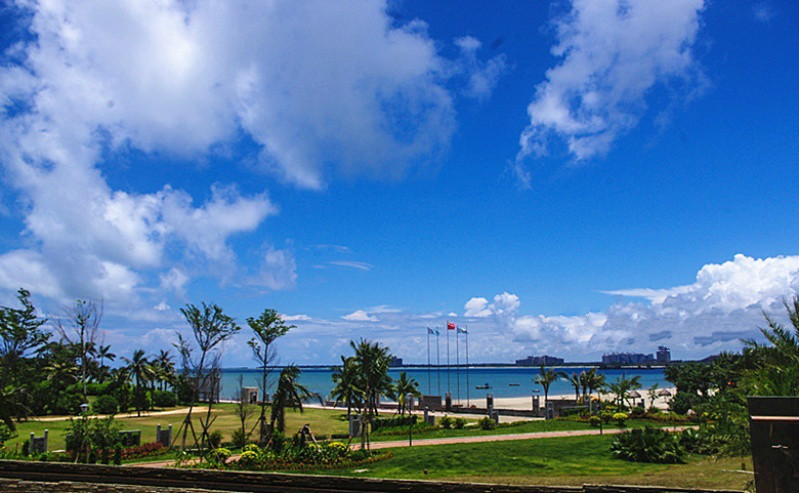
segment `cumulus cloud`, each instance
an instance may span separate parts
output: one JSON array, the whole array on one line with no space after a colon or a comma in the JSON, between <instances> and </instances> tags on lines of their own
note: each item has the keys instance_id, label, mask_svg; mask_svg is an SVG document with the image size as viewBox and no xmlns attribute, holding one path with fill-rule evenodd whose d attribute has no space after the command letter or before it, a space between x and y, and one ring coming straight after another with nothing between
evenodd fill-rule
<instances>
[{"instance_id":1,"label":"cumulus cloud","mask_svg":"<svg viewBox=\"0 0 799 493\"><path fill-rule=\"evenodd\" d=\"M341 317L343 320L361 322L378 322L379 318L376 316L368 314L365 310L360 309L348 314Z\"/></svg>"},{"instance_id":2,"label":"cumulus cloud","mask_svg":"<svg viewBox=\"0 0 799 493\"><path fill-rule=\"evenodd\" d=\"M472 298L467 304L466 316L478 319L492 317L511 339L529 346L540 352L567 352L571 354L595 354L600 351L645 351L655 342L668 345L683 355L694 357L724 350L738 350L740 337L757 337L756 327L763 324L763 311L777 317L782 316L782 300L799 293L799 256L783 256L758 259L739 254L731 260L720 264L707 264L699 270L694 283L665 289L634 289L605 291L610 294L644 298L646 302L623 302L612 304L606 311L573 316L519 315L520 300L507 292L496 296L490 304L486 298Z\"/></svg>"},{"instance_id":3,"label":"cumulus cloud","mask_svg":"<svg viewBox=\"0 0 799 493\"><path fill-rule=\"evenodd\" d=\"M6 182L19 193L28 241L24 248L0 254L0 287L14 289L22 283L49 297L63 300L77 296L135 299L154 276L161 279L159 287L181 295L191 276L211 273L224 279L236 271L236 255L228 240L234 235L253 231L278 210L265 194L246 195L226 184L214 184L206 201L167 185L156 191L120 190L108 185L107 172L116 170L116 159L132 150L177 161L206 160L242 139L254 142L254 152L243 159L289 183L308 188L323 188L327 171L399 178L411 167L424 165L446 147L456 125L452 94L446 86L455 73L490 72L475 54L466 62L442 58L422 21L399 23L387 15L385 2L357 1L335 4L325 2L261 3L147 1L17 2L30 37L17 40L4 54L0 74L0 162ZM295 261L290 251L270 249L263 255L261 272L247 276L244 282L278 290L295 286ZM165 260L185 263L178 272L165 269ZM474 91L485 94L496 75ZM369 264L354 262L348 266L365 270Z\"/></svg>"},{"instance_id":4,"label":"cumulus cloud","mask_svg":"<svg viewBox=\"0 0 799 493\"><path fill-rule=\"evenodd\" d=\"M682 0L662 2L616 0L605 2L574 0L569 13L554 21L557 42L550 51L559 63L547 71L545 80L536 87L534 97L528 108L530 123L521 134L519 151L515 167L523 183L529 183L529 171L519 163L529 156L540 156L546 153L552 138L562 139L576 160L585 160L607 152L616 138L635 126L647 108L646 96L656 84L668 84L675 81L692 86L699 74L691 50L700 26L699 17L704 7L704 0Z\"/></svg>"}]
</instances>

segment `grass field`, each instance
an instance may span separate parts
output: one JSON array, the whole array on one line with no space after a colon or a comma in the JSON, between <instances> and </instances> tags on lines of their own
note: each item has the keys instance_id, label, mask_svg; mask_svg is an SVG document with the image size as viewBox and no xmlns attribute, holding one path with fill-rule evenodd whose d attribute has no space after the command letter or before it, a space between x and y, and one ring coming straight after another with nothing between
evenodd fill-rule
<instances>
[{"instance_id":1,"label":"grass field","mask_svg":"<svg viewBox=\"0 0 799 493\"><path fill-rule=\"evenodd\" d=\"M414 439L461 437L460 436L498 435L522 433L556 431L585 430L592 429L588 423L569 419L520 421L507 425L502 425L492 430L483 430L475 425L461 429L439 429L420 432L414 431ZM407 428L393 428L385 431L381 430L372 434L371 439L377 441L398 440L407 438L408 434ZM631 419L626 422L626 428L632 428L648 426L664 426L668 423L647 420ZM619 427L614 423L604 425L604 429L615 429Z\"/></svg>"},{"instance_id":2,"label":"grass field","mask_svg":"<svg viewBox=\"0 0 799 493\"><path fill-rule=\"evenodd\" d=\"M667 465L629 462L613 458L609 450L612 436L583 436L504 442L493 442L391 449L393 457L361 468L338 471L333 474L361 477L416 479L434 479L458 481L514 484L560 485L603 484L654 485L667 486L742 490L753 475L739 472L743 461L747 471L752 471L751 458L731 458L716 460L698 456L691 457L687 464Z\"/></svg>"},{"instance_id":3,"label":"grass field","mask_svg":"<svg viewBox=\"0 0 799 493\"><path fill-rule=\"evenodd\" d=\"M316 435L329 435L333 433L347 433L348 426L343 413L339 410L328 410L307 408L303 414L289 410L287 414L286 425L286 434L292 434L299 430L307 422ZM17 423L18 436L7 444L12 448L28 438L31 431L40 437L45 429L49 429L49 450L60 450L64 448L64 435L69 426L69 421L30 421ZM181 414L166 415L135 418L120 418L116 419L122 430L142 430L142 443L155 442L155 431L158 424L165 428L172 423L173 433L177 432L185 416ZM223 431L223 440L230 440L234 429L240 428L240 420L234 415L234 404L216 404L213 415L217 417L211 429ZM194 410L193 414L195 429L199 431L200 427L198 419L205 416L205 408L199 407ZM248 429L254 426L258 415L257 411L247 421Z\"/></svg>"},{"instance_id":4,"label":"grass field","mask_svg":"<svg viewBox=\"0 0 799 493\"><path fill-rule=\"evenodd\" d=\"M415 439L508 434L519 433L590 429L587 423L572 420L558 419L549 421L541 420L519 422L489 430L483 430L476 426L471 426L461 429L439 429L413 433ZM306 408L304 414L290 410L287 414L286 433L293 434L307 422L316 436L346 433L348 428L345 414L340 410L328 410L312 408ZM33 430L37 437L43 434L44 428L49 430L49 450L60 450L64 448L64 435L69 426L69 420L53 421L42 421L32 420L18 424L18 437L9 442L10 447L23 442ZM157 416L118 418L116 420L123 430L142 430L142 443L155 441L155 431L158 424L165 428L171 423L176 434L184 418L183 413ZM239 428L240 424L234 413L234 404L223 403L214 406L215 420L211 429L222 431L224 441L230 440L235 429ZM407 437L407 429L390 429L385 431L373 433L371 437L373 441L400 440ZM628 420L627 427L640 427L646 425L658 426L665 423L638 420ZM200 430L198 418L205 415L203 406L194 409L194 422L196 430ZM248 431L255 423L257 411L248 420ZM607 426L607 428L616 428L615 423Z\"/></svg>"}]
</instances>

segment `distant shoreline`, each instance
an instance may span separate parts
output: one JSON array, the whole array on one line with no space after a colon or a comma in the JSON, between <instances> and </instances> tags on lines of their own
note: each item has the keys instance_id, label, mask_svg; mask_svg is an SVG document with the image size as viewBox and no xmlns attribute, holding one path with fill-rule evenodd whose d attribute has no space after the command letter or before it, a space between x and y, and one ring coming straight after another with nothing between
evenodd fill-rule
<instances>
[{"instance_id":1,"label":"distant shoreline","mask_svg":"<svg viewBox=\"0 0 799 493\"><path fill-rule=\"evenodd\" d=\"M621 369L633 369L637 370L656 369L663 369L669 366L692 362L694 361L672 361L670 365L657 364L645 365L610 365L599 363L569 363L557 365L544 365L548 368L593 368L606 370ZM464 364L437 365L415 364L392 366L388 370L419 369L419 370L434 369L444 369L448 368L453 369L457 368L464 369L468 366ZM537 369L541 366L529 365L503 364L499 363L475 364L470 363L467 368L493 369L491 368L502 369L512 368L525 369ZM228 367L220 369L223 372L253 372L260 371L260 367ZM317 370L329 370L338 365L293 365L301 369ZM276 365L266 367L269 369L282 369L290 365Z\"/></svg>"}]
</instances>

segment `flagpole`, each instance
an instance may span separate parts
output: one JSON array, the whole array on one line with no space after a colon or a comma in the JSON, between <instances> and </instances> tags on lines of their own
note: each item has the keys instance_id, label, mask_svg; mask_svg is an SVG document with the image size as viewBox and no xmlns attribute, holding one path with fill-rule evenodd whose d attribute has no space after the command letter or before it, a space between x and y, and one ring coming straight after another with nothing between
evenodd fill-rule
<instances>
[{"instance_id":1,"label":"flagpole","mask_svg":"<svg viewBox=\"0 0 799 493\"><path fill-rule=\"evenodd\" d=\"M440 334L438 330L436 330L436 343L437 365L437 376L438 392L439 398L441 395L441 388L440 367L440 359L439 342L439 338Z\"/></svg>"},{"instance_id":2,"label":"flagpole","mask_svg":"<svg viewBox=\"0 0 799 493\"><path fill-rule=\"evenodd\" d=\"M447 386L447 392L449 393L451 392L450 377L450 361L449 338L449 328L445 327L446 332L447 336Z\"/></svg>"},{"instance_id":3,"label":"flagpole","mask_svg":"<svg viewBox=\"0 0 799 493\"><path fill-rule=\"evenodd\" d=\"M460 382L459 378L460 376L459 353L459 344L458 342L459 338L458 333L460 328L456 327L456 373L456 377L457 399L459 405L460 403Z\"/></svg>"},{"instance_id":4,"label":"flagpole","mask_svg":"<svg viewBox=\"0 0 799 493\"><path fill-rule=\"evenodd\" d=\"M430 329L431 328L427 327L427 362L428 384L428 395L431 395L431 385L430 364L430 342L429 338L430 334Z\"/></svg>"},{"instance_id":5,"label":"flagpole","mask_svg":"<svg viewBox=\"0 0 799 493\"><path fill-rule=\"evenodd\" d=\"M467 325L465 334L466 352L466 386L467 404L467 408L470 407L469 390L469 363L468 340L468 327Z\"/></svg>"}]
</instances>

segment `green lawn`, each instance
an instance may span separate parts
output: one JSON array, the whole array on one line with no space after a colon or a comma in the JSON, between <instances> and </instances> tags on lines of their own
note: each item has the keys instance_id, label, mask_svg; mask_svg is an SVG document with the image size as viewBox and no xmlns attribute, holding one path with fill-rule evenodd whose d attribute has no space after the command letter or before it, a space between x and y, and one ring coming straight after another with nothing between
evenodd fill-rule
<instances>
[{"instance_id":1,"label":"green lawn","mask_svg":"<svg viewBox=\"0 0 799 493\"><path fill-rule=\"evenodd\" d=\"M735 489L742 490L753 475L734 471L740 468L743 460L748 471L752 470L751 459L724 459L716 461L703 457L691 457L688 464L669 465L634 463L613 458L609 450L612 436L583 436L504 442L493 442L390 449L393 457L360 468L338 471L333 474L382 478L425 479L517 484L559 485L604 484L626 484Z\"/></svg>"},{"instance_id":2,"label":"green lawn","mask_svg":"<svg viewBox=\"0 0 799 493\"><path fill-rule=\"evenodd\" d=\"M468 436L495 435L537 432L583 430L593 429L588 423L569 419L555 419L553 420L544 420L522 421L499 426L493 430L483 430L477 426L472 426L461 429L438 429L420 432L414 431L414 439L441 438ZM407 438L408 434L407 428L392 428L385 431L381 430L372 434L372 441L402 440ZM650 426L657 427L670 425L661 421L634 419L629 419L626 424L626 428ZM618 428L615 422L607 425L603 425L605 429Z\"/></svg>"},{"instance_id":3,"label":"green lawn","mask_svg":"<svg viewBox=\"0 0 799 493\"><path fill-rule=\"evenodd\" d=\"M289 410L287 413L286 432L292 434L299 430L306 423L310 424L311 430L318 435L329 435L333 433L346 433L348 427L344 414L339 410L328 410L307 408L303 414ZM18 437L9 441L10 448L27 439L32 430L38 436L42 436L44 429L49 429L49 450L60 450L64 448L64 435L69 425L69 421L40 421L33 420L18 423L17 428ZM116 418L122 430L142 430L142 443L155 441L155 431L158 423L165 429L171 423L175 434L184 419L184 414L169 415L134 418ZM214 408L215 421L211 429L223 431L223 440L231 440L233 430L240 427L240 420L234 415L234 404L216 404ZM199 407L194 410L193 414L195 429L200 430L198 418L205 415L205 408ZM248 430L254 425L258 415L257 411L247 421Z\"/></svg>"}]
</instances>

